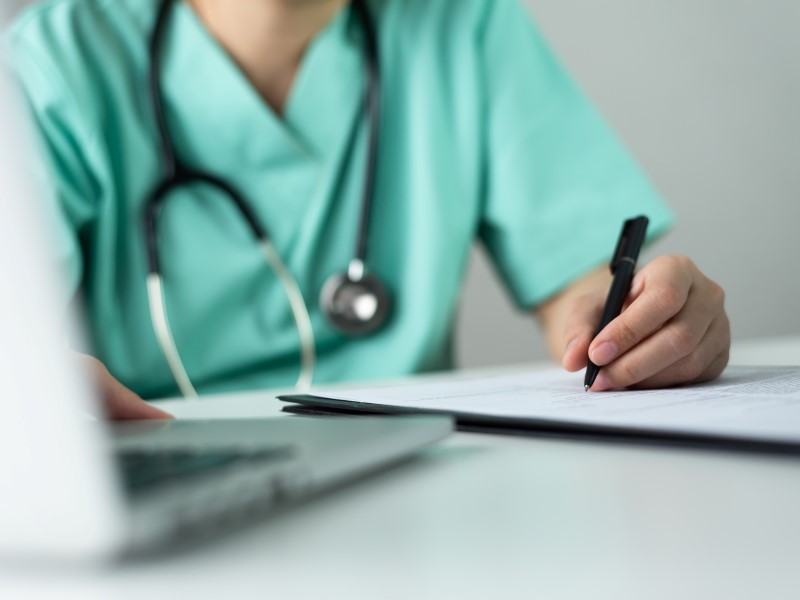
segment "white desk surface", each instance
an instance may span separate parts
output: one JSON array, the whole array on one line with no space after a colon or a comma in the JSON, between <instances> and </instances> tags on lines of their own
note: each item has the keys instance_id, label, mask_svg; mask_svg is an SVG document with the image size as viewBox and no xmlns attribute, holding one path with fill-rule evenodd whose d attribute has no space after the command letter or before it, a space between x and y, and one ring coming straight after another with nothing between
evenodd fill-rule
<instances>
[{"instance_id":1,"label":"white desk surface","mask_svg":"<svg viewBox=\"0 0 800 600\"><path fill-rule=\"evenodd\" d=\"M324 495L212 543L139 562L88 570L0 566L0 598L154 599L285 598L706 598L800 598L800 460L744 454L546 439L459 433L408 463ZM282 405L269 393L254 393L231 399L160 403L181 418L215 418L278 415ZM778 346L774 341L741 346L742 363L757 363L758 351ZM780 362L800 364L797 339Z\"/></svg>"}]
</instances>

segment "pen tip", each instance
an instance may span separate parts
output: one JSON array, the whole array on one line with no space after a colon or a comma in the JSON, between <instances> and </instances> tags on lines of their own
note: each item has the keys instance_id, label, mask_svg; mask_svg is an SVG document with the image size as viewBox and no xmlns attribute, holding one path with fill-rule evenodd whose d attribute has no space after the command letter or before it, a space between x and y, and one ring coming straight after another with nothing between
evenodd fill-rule
<instances>
[{"instance_id":1,"label":"pen tip","mask_svg":"<svg viewBox=\"0 0 800 600\"><path fill-rule=\"evenodd\" d=\"M590 387L589 385L585 385L584 387L585 391L589 392Z\"/></svg>"}]
</instances>

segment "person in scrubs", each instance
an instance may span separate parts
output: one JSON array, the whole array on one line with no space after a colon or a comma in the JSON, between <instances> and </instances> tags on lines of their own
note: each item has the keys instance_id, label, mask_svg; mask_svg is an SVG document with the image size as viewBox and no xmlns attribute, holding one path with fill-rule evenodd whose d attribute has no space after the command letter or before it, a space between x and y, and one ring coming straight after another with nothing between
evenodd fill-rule
<instances>
[{"instance_id":1,"label":"person in scrubs","mask_svg":"<svg viewBox=\"0 0 800 600\"><path fill-rule=\"evenodd\" d=\"M317 357L314 383L385 378L452 367L453 322L473 241L481 240L518 307L539 319L553 356L570 372L584 368L588 357L603 368L592 390L660 387L715 378L727 365L730 336L722 290L685 257L663 255L638 271L625 312L594 338L610 279L607 264L623 220L642 213L650 218L650 239L668 230L673 218L625 150L556 61L517 0L368 0L377 36L382 99L373 206L369 224L369 270L379 274L394 300L386 325L370 336L351 338L332 328L316 301L325 280L348 266L356 239L367 152L363 39L348 0L188 0L175 3L164 36L159 81L170 139L181 161L234 182L265 227L308 304ZM79 295L90 325L91 359L112 417L164 417L141 399L176 395L177 386L151 325L146 286L147 256L141 223L145 200L163 174L155 120L148 98L149 42L160 5L158 0L51 0L27 10L6 35L6 53L31 109L51 174L55 249L68 283L66 303ZM160 217L161 266L172 334L189 376L200 394L292 385L299 369L300 339L285 294L231 202L209 186L190 186L172 194Z\"/></svg>"}]
</instances>

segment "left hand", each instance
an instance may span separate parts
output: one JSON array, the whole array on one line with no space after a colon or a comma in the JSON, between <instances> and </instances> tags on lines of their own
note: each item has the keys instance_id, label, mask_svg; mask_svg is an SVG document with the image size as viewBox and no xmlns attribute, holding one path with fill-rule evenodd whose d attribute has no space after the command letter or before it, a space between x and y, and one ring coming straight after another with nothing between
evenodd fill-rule
<instances>
[{"instance_id":1,"label":"left hand","mask_svg":"<svg viewBox=\"0 0 800 600\"><path fill-rule=\"evenodd\" d=\"M636 274L623 312L594 337L606 297L605 289L594 291L574 299L565 327L563 365L568 371L577 371L587 366L587 356L602 368L591 390L598 391L628 388L655 388L706 381L717 377L728 363L730 343L730 324L724 309L724 293L721 287L703 275L690 259L680 256L663 256L654 260Z\"/></svg>"}]
</instances>

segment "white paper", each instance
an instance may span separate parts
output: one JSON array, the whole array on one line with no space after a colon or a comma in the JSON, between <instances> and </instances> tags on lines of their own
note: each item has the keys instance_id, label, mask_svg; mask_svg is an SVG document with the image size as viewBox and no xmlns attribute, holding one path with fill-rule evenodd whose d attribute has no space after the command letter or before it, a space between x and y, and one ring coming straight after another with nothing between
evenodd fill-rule
<instances>
[{"instance_id":1,"label":"white paper","mask_svg":"<svg viewBox=\"0 0 800 600\"><path fill-rule=\"evenodd\" d=\"M401 385L335 391L323 394L326 398L400 407L441 410L451 412L554 421L555 422L621 427L646 430L780 441L800 442L800 367L730 367L719 379L705 384L650 391L584 392L582 375L553 370L464 379L453 378Z\"/></svg>"}]
</instances>

